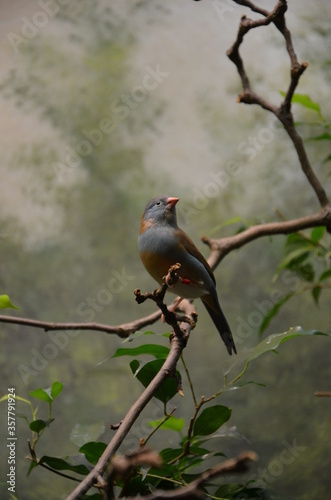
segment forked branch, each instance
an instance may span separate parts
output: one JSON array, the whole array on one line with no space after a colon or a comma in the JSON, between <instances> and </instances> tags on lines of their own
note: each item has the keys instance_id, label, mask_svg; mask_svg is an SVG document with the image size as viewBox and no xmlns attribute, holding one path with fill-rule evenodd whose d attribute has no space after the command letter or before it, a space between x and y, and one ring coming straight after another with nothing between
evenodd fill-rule
<instances>
[{"instance_id":1,"label":"forked branch","mask_svg":"<svg viewBox=\"0 0 331 500\"><path fill-rule=\"evenodd\" d=\"M238 96L238 102L242 102L248 104L256 104L271 112L280 120L289 136L296 150L301 167L308 181L315 192L322 208L330 204L327 194L312 168L309 160L301 137L295 128L291 105L292 98L301 76L308 66L306 62L300 64L293 46L291 34L286 25L285 15L287 8L287 0L278 0L274 9L270 12L260 8L252 2L243 0L232 0L236 3L248 7L255 12L261 14L261 19L253 20L246 16L242 16L236 40L227 52L228 57L236 66L242 82L243 89L243 93ZM252 29L268 25L271 23L274 24L284 38L291 65L290 73L291 77L289 85L283 101L279 106L275 105L253 91L239 49L244 40L244 36Z\"/></svg>"}]
</instances>

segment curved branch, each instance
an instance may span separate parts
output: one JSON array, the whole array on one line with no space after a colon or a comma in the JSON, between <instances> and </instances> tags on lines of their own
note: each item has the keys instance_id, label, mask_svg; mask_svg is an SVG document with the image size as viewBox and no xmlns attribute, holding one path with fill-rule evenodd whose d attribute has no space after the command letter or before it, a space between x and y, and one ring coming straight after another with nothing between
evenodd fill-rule
<instances>
[{"instance_id":1,"label":"curved branch","mask_svg":"<svg viewBox=\"0 0 331 500\"><path fill-rule=\"evenodd\" d=\"M256 6L252 2L244 0L232 0L236 3L243 5L264 16L262 19L254 20L242 16L236 40L227 53L228 57L236 66L242 82L243 89L243 93L238 96L238 102L242 102L248 104L256 104L271 112L280 120L289 136L295 148L303 171L308 181L315 192L321 207L325 207L329 204L329 200L325 190L314 172L310 163L301 137L295 128L291 105L292 98L301 76L309 64L304 62L300 64L293 46L291 34L286 25L285 16L287 8L287 0L279 0L273 10L269 12ZM276 106L253 91L239 51L240 46L243 42L245 35L249 30L270 24L273 23L284 37L287 51L289 55L291 63L291 80L283 101L280 106Z\"/></svg>"},{"instance_id":2,"label":"curved branch","mask_svg":"<svg viewBox=\"0 0 331 500\"><path fill-rule=\"evenodd\" d=\"M275 222L268 223L252 226L245 230L235 235L219 239L210 239L204 236L201 240L211 248L211 253L208 260L211 267L215 268L226 255L233 250L241 247L249 242L264 236L268 236L278 234L289 234L301 230L318 226L326 226L329 232L331 232L331 205L328 205L319 212L308 216L287 221Z\"/></svg>"},{"instance_id":3,"label":"curved branch","mask_svg":"<svg viewBox=\"0 0 331 500\"><path fill-rule=\"evenodd\" d=\"M8 323L28 326L42 329L46 332L50 331L65 330L88 330L101 331L110 334L115 334L122 338L126 338L131 334L143 327L155 323L161 316L161 311L156 311L148 316L136 319L130 322L115 326L92 322L52 322L42 321L19 317L3 315L0 315L0 322L4 323Z\"/></svg>"}]
</instances>

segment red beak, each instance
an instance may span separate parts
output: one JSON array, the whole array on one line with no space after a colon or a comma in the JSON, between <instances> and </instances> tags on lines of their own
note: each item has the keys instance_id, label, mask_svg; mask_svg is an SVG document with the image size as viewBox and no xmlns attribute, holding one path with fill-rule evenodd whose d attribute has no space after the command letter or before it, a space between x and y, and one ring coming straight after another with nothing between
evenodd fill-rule
<instances>
[{"instance_id":1,"label":"red beak","mask_svg":"<svg viewBox=\"0 0 331 500\"><path fill-rule=\"evenodd\" d=\"M167 207L170 207L171 208L175 206L179 200L179 198L171 197L170 196L167 200Z\"/></svg>"}]
</instances>

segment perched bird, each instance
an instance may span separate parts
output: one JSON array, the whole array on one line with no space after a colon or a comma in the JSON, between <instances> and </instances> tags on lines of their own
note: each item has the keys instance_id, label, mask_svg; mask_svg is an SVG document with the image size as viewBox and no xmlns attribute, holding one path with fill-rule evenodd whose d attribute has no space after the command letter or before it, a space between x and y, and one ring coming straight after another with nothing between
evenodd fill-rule
<instances>
[{"instance_id":1,"label":"perched bird","mask_svg":"<svg viewBox=\"0 0 331 500\"><path fill-rule=\"evenodd\" d=\"M229 354L236 353L236 349L230 328L220 306L217 294L214 275L209 265L187 234L177 226L176 205L180 199L163 195L149 201L143 213L138 241L138 248L142 262L149 274L161 285L171 265L178 263L182 265L178 271L179 279L178 283L168 290L183 298L193 299L197 297L201 299L221 336L225 344Z\"/></svg>"}]
</instances>

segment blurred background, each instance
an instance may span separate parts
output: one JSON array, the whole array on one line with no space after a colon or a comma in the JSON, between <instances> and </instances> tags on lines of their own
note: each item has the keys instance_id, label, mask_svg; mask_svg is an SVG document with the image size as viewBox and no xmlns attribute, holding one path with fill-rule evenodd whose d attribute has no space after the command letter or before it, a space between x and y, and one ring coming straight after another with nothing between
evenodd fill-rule
<instances>
[{"instance_id":1,"label":"blurred background","mask_svg":"<svg viewBox=\"0 0 331 500\"><path fill-rule=\"evenodd\" d=\"M302 173L292 145L271 114L256 107L236 104L241 88L236 69L225 54L235 39L241 14L256 15L228 0L163 2L95 0L47 1L19 0L1 3L0 132L1 153L0 214L0 294L6 293L20 310L3 313L50 321L93 321L116 325L153 312L153 304L136 305L133 289L152 290L155 285L142 267L136 247L141 215L147 200L160 193L179 197L178 222L208 258L208 248L201 243L201 236L221 237L236 232L241 225L278 220L277 212L290 219L318 210L318 201ZM266 384L226 393L218 402L232 407L232 417L217 450L230 455L252 448L260 457L252 471L282 498L326 498L330 490L330 400L314 396L316 390L330 390L330 345L327 337L297 338L279 349L279 355L266 354L251 365L244 379ZM119 422L142 388L130 373L129 358L110 359L123 340L100 332L49 334L37 329L1 323L1 396L14 386L17 395L30 399L29 391L61 381L65 386L53 409L54 422L38 445L36 453L63 457L76 454L80 445L90 440L110 441L109 424ZM215 273L220 301L233 331L238 351L259 343L258 331L266 302L289 291L291 283L282 276L272 281L283 252L285 236L258 240L227 256ZM300 62L310 63L297 90L320 104L324 118L330 117L330 1L289 0L287 20ZM254 89L277 104L289 83L289 59L282 39L273 25L248 33L241 51ZM198 302L199 322L184 354L198 395L210 395L223 386L223 373L230 360L209 317ZM17 461L17 499L65 498L74 485L39 468L26 478L29 429L24 419L18 419ZM330 332L328 293L323 294L317 308L310 295L300 295L290 301L268 327L266 334L282 332L296 325ZM307 141L307 151L317 174L327 189L330 167L323 160L329 152L324 143ZM159 403L153 402L146 410L121 451L134 446L151 431L145 422L163 416ZM295 116L306 139L314 133L320 116L296 104ZM175 397L176 416L189 419L193 411L188 388L184 380L185 399ZM163 431L149 443L155 449L177 444L179 436ZM6 440L6 407L1 405L1 443ZM18 402L17 412L31 419L29 406ZM6 481L7 457L1 454L1 481ZM279 457L290 446L293 459L284 464ZM39 402L38 418L47 418L47 405ZM167 327L159 323L149 329L157 333L167 332ZM151 341L149 337L139 337L131 346ZM9 498L6 484L1 483L2 498ZM263 6L271 9L276 1L264 1Z\"/></svg>"}]
</instances>

